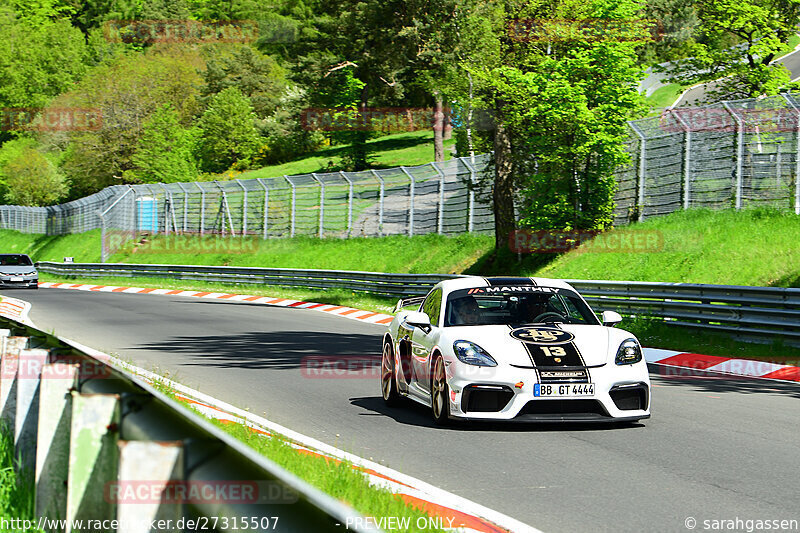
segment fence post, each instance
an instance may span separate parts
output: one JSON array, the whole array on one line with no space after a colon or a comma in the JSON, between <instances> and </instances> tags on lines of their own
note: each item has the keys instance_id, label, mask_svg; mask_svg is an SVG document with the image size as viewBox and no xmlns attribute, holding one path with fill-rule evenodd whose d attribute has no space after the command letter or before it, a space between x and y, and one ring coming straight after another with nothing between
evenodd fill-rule
<instances>
[{"instance_id":1,"label":"fence post","mask_svg":"<svg viewBox=\"0 0 800 533\"><path fill-rule=\"evenodd\" d=\"M291 181L287 175L283 175L284 179L290 184L291 188L291 200L290 237L294 237L295 233L295 226L296 204L296 188L295 184Z\"/></svg>"},{"instance_id":2,"label":"fence post","mask_svg":"<svg viewBox=\"0 0 800 533\"><path fill-rule=\"evenodd\" d=\"M324 211L325 189L325 184L317 177L316 173L311 173L312 178L317 181L320 186L320 197L319 220L318 237L323 239L324 233Z\"/></svg>"},{"instance_id":3,"label":"fence post","mask_svg":"<svg viewBox=\"0 0 800 533\"><path fill-rule=\"evenodd\" d=\"M268 239L268 223L269 201L269 190L268 186L264 183L262 178L257 178L258 183L264 188L264 205L263 228L263 239Z\"/></svg>"},{"instance_id":4,"label":"fence post","mask_svg":"<svg viewBox=\"0 0 800 533\"><path fill-rule=\"evenodd\" d=\"M735 203L735 207L737 210L742 208L742 197L743 183L742 179L744 142L743 133L743 123L739 116L732 110L727 102L722 102L724 107L732 116L736 122L737 126L737 145L736 180Z\"/></svg>"},{"instance_id":5,"label":"fence post","mask_svg":"<svg viewBox=\"0 0 800 533\"><path fill-rule=\"evenodd\" d=\"M379 194L378 217L378 223L379 235L383 237L383 226L384 206L385 186L383 178L374 170L370 168L370 170L373 175L379 182Z\"/></svg>"},{"instance_id":6,"label":"fence post","mask_svg":"<svg viewBox=\"0 0 800 533\"><path fill-rule=\"evenodd\" d=\"M473 164L474 162L474 156L471 156L472 162L468 162L466 158L460 158L461 162L465 164L470 172L470 177L468 191L468 220L467 225L468 232L473 232L474 226L474 205L475 201L473 188L475 184L476 170Z\"/></svg>"},{"instance_id":7,"label":"fence post","mask_svg":"<svg viewBox=\"0 0 800 533\"><path fill-rule=\"evenodd\" d=\"M631 128L640 140L640 145L638 187L637 208L638 206L638 221L642 221L644 218L644 205L645 185L646 163L646 140L644 135L636 125L632 121L628 121Z\"/></svg>"},{"instance_id":8,"label":"fence post","mask_svg":"<svg viewBox=\"0 0 800 533\"><path fill-rule=\"evenodd\" d=\"M437 220L437 233L441 235L443 232L443 223L444 201L445 175L437 166L435 162L431 162L430 164L432 168L436 171L440 178L439 189L439 196Z\"/></svg>"},{"instance_id":9,"label":"fence post","mask_svg":"<svg viewBox=\"0 0 800 533\"><path fill-rule=\"evenodd\" d=\"M239 185L243 192L243 198L242 229L242 237L246 236L247 226L247 204L248 196L246 187L242 183L240 179L235 179L235 182Z\"/></svg>"},{"instance_id":10,"label":"fence post","mask_svg":"<svg viewBox=\"0 0 800 533\"><path fill-rule=\"evenodd\" d=\"M784 97L796 113L795 117L796 123L796 128L795 132L796 138L795 161L795 173L794 177L795 185L795 192L794 205L796 214L800 216L800 110L786 93L782 93Z\"/></svg>"},{"instance_id":11,"label":"fence post","mask_svg":"<svg viewBox=\"0 0 800 533\"><path fill-rule=\"evenodd\" d=\"M182 183L176 183L183 192L183 207L182 234L185 234L187 230L187 223L188 201L188 192L185 188Z\"/></svg>"},{"instance_id":12,"label":"fence post","mask_svg":"<svg viewBox=\"0 0 800 533\"><path fill-rule=\"evenodd\" d=\"M348 195L348 215L347 232L347 236L350 237L352 230L352 224L353 202L353 197L354 193L353 184L349 177L346 175L344 171L340 171L341 176L347 181L349 186Z\"/></svg>"},{"instance_id":13,"label":"fence post","mask_svg":"<svg viewBox=\"0 0 800 533\"><path fill-rule=\"evenodd\" d=\"M690 206L690 189L691 175L690 171L691 161L691 128L684 120L677 109L673 109L672 111L674 115L684 129L684 146L685 150L683 167L683 177L684 181L683 196L684 194L683 208L687 210Z\"/></svg>"},{"instance_id":14,"label":"fence post","mask_svg":"<svg viewBox=\"0 0 800 533\"><path fill-rule=\"evenodd\" d=\"M408 224L408 234L410 237L413 236L414 217L414 206L415 186L415 182L414 178L403 165L400 168L405 175L410 179L410 183L409 188L410 198Z\"/></svg>"},{"instance_id":15,"label":"fence post","mask_svg":"<svg viewBox=\"0 0 800 533\"><path fill-rule=\"evenodd\" d=\"M195 182L195 184L201 193L201 198L200 221L200 233L202 237L204 235L205 203L205 190L200 186L199 182Z\"/></svg>"}]
</instances>

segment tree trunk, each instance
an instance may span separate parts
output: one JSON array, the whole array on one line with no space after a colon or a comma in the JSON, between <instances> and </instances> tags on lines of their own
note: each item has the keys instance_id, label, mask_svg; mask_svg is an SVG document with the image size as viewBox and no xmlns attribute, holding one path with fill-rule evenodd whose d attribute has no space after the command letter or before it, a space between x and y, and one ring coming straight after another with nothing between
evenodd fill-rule
<instances>
[{"instance_id":1,"label":"tree trunk","mask_svg":"<svg viewBox=\"0 0 800 533\"><path fill-rule=\"evenodd\" d=\"M510 135L504 124L504 112L505 102L498 99L496 109L496 125L494 141L495 176L493 190L493 197L495 221L495 246L498 251L508 245L508 240L516 225L514 204L513 170Z\"/></svg>"},{"instance_id":2,"label":"tree trunk","mask_svg":"<svg viewBox=\"0 0 800 533\"><path fill-rule=\"evenodd\" d=\"M435 100L434 121L433 127L434 133L434 161L439 162L444 161L444 156L443 131L445 124L443 109L443 100L441 94L437 91L434 95Z\"/></svg>"}]
</instances>

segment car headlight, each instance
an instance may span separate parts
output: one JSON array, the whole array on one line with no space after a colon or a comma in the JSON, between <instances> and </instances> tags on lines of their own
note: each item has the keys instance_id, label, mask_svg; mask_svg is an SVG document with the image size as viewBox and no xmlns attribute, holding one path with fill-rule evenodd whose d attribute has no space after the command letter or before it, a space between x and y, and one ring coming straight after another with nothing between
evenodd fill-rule
<instances>
[{"instance_id":1,"label":"car headlight","mask_svg":"<svg viewBox=\"0 0 800 533\"><path fill-rule=\"evenodd\" d=\"M615 363L618 365L634 364L642 360L642 352L641 347L635 339L629 338L622 342L617 352L615 359Z\"/></svg>"},{"instance_id":2,"label":"car headlight","mask_svg":"<svg viewBox=\"0 0 800 533\"><path fill-rule=\"evenodd\" d=\"M497 366L497 362L482 348L476 344L469 341L461 340L456 340L453 345L454 351L458 359L464 363L477 366Z\"/></svg>"}]
</instances>

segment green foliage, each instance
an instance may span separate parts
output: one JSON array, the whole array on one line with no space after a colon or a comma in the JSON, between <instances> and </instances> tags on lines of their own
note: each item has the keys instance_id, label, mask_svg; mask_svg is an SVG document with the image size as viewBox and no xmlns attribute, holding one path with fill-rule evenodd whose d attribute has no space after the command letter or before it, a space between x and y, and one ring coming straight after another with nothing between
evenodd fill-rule
<instances>
[{"instance_id":1,"label":"green foliage","mask_svg":"<svg viewBox=\"0 0 800 533\"><path fill-rule=\"evenodd\" d=\"M86 71L86 48L82 33L65 20L50 20L60 12L54 7L46 9L40 5L26 16L19 15L26 12L23 7L17 12L0 3L0 41L3 45L0 49L0 107L42 107L55 96L69 89Z\"/></svg>"},{"instance_id":2,"label":"green foliage","mask_svg":"<svg viewBox=\"0 0 800 533\"><path fill-rule=\"evenodd\" d=\"M25 481L24 477L18 474L16 470L17 462L15 458L13 430L8 428L5 421L0 426L0 519L7 520L29 520L34 521L35 517L34 498L34 490L31 483Z\"/></svg>"},{"instance_id":3,"label":"green foliage","mask_svg":"<svg viewBox=\"0 0 800 533\"><path fill-rule=\"evenodd\" d=\"M251 165L251 158L257 154L262 142L255 125L256 118L251 101L234 86L220 92L213 97L199 121L199 125L203 132L200 150L203 169L210 172L221 172L230 168L245 169Z\"/></svg>"},{"instance_id":4,"label":"green foliage","mask_svg":"<svg viewBox=\"0 0 800 533\"><path fill-rule=\"evenodd\" d=\"M200 134L199 128L185 128L180 125L178 113L168 104L166 104L153 113L144 124L137 148L131 160L136 165L135 174L137 178L146 183L192 182L197 180L198 170L194 155Z\"/></svg>"},{"instance_id":5,"label":"green foliage","mask_svg":"<svg viewBox=\"0 0 800 533\"><path fill-rule=\"evenodd\" d=\"M6 203L11 204L30 206L43 206L55 203L66 195L68 188L67 182L57 166L57 154L45 154L35 139L28 137L21 137L4 143L0 149L0 202L4 199Z\"/></svg>"},{"instance_id":6,"label":"green foliage","mask_svg":"<svg viewBox=\"0 0 800 533\"><path fill-rule=\"evenodd\" d=\"M782 64L772 64L773 60L784 50L790 38L796 33L800 17L800 0L697 0L696 5L704 41L692 43L688 51L689 57L678 62L668 70L672 81L688 84L713 80L718 80L715 88L708 93L708 99L712 101L774 95L791 80L789 72Z\"/></svg>"},{"instance_id":7,"label":"green foliage","mask_svg":"<svg viewBox=\"0 0 800 533\"><path fill-rule=\"evenodd\" d=\"M144 126L153 112L168 104L176 111L181 125L188 128L199 109L198 90L201 80L197 72L197 66L202 64L197 51L178 47L165 47L153 46L145 53L123 55L108 64L95 67L73 92L63 95L52 104L57 107L78 107L99 109L103 122L98 130L69 132L63 169L73 183L72 198L84 196L111 184L120 182L118 178L127 177L138 167L133 160Z\"/></svg>"}]
</instances>

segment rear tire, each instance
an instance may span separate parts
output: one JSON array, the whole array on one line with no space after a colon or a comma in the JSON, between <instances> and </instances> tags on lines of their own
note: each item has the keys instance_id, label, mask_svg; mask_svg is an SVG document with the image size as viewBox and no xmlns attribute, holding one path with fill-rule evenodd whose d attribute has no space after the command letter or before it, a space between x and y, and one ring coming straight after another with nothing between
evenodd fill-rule
<instances>
[{"instance_id":1,"label":"rear tire","mask_svg":"<svg viewBox=\"0 0 800 533\"><path fill-rule=\"evenodd\" d=\"M445 426L450 424L449 412L449 387L447 383L444 361L441 354L437 354L433 366L434 370L431 385L431 404L434 421L438 426Z\"/></svg>"},{"instance_id":2,"label":"rear tire","mask_svg":"<svg viewBox=\"0 0 800 533\"><path fill-rule=\"evenodd\" d=\"M382 396L386 405L390 407L395 407L400 405L402 398L398 392L395 373L395 364L393 351L391 343L388 342L383 345L381 372L381 380Z\"/></svg>"}]
</instances>

